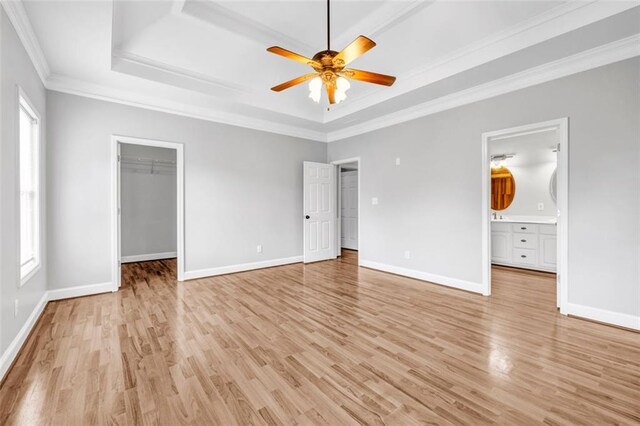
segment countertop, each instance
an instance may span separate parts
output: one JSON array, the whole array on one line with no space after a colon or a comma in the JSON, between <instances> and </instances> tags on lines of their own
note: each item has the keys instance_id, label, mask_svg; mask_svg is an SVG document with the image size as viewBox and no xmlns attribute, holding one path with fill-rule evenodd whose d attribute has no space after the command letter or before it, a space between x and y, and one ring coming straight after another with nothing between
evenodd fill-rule
<instances>
[{"instance_id":1,"label":"countertop","mask_svg":"<svg viewBox=\"0 0 640 426\"><path fill-rule=\"evenodd\" d=\"M508 217L510 218L496 219L491 219L491 223L523 223L538 224L557 225L557 218L539 217L540 218L532 217Z\"/></svg>"}]
</instances>

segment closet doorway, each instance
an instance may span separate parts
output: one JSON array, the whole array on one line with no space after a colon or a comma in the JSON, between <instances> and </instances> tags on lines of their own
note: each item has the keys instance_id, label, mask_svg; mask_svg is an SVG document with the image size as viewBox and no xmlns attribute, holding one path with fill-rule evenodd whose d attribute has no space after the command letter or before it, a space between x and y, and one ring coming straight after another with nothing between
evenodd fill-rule
<instances>
[{"instance_id":1,"label":"closet doorway","mask_svg":"<svg viewBox=\"0 0 640 426\"><path fill-rule=\"evenodd\" d=\"M155 261L172 259L176 261L177 280L182 281L184 273L183 202L183 145L174 143L125 137L113 136L112 140L114 180L113 197L113 274L114 292L121 286L121 267L123 263Z\"/></svg>"}]
</instances>

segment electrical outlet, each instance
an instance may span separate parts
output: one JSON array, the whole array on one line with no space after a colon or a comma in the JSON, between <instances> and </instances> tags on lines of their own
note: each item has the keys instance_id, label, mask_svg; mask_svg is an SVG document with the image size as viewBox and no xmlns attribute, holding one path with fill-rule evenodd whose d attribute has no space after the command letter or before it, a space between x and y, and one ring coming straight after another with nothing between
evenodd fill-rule
<instances>
[{"instance_id":1,"label":"electrical outlet","mask_svg":"<svg viewBox=\"0 0 640 426\"><path fill-rule=\"evenodd\" d=\"M396 166L400 166L400 159L398 156L395 161Z\"/></svg>"},{"instance_id":2,"label":"electrical outlet","mask_svg":"<svg viewBox=\"0 0 640 426\"><path fill-rule=\"evenodd\" d=\"M257 245L257 253L262 253L263 249L262 245Z\"/></svg>"},{"instance_id":3,"label":"electrical outlet","mask_svg":"<svg viewBox=\"0 0 640 426\"><path fill-rule=\"evenodd\" d=\"M373 197L371 200L372 205L378 205L378 199L377 197Z\"/></svg>"},{"instance_id":4,"label":"electrical outlet","mask_svg":"<svg viewBox=\"0 0 640 426\"><path fill-rule=\"evenodd\" d=\"M17 299L15 299L14 304L14 318L17 318L18 314L19 306L19 300Z\"/></svg>"},{"instance_id":5,"label":"electrical outlet","mask_svg":"<svg viewBox=\"0 0 640 426\"><path fill-rule=\"evenodd\" d=\"M406 259L410 259L411 257L410 252L411 251L407 250L404 253L405 260Z\"/></svg>"},{"instance_id":6,"label":"electrical outlet","mask_svg":"<svg viewBox=\"0 0 640 426\"><path fill-rule=\"evenodd\" d=\"M537 207L538 211L540 211L544 210L544 204L543 202L539 202Z\"/></svg>"}]
</instances>

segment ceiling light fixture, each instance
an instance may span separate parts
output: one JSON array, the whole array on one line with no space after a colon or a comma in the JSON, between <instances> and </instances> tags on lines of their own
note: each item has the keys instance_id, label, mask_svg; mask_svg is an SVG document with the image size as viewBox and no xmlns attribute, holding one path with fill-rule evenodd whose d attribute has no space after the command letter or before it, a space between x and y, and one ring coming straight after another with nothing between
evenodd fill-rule
<instances>
[{"instance_id":1,"label":"ceiling light fixture","mask_svg":"<svg viewBox=\"0 0 640 426\"><path fill-rule=\"evenodd\" d=\"M360 35L350 44L340 52L332 51L330 47L330 0L327 0L327 49L316 53L311 59L277 46L269 47L268 51L310 66L315 70L315 72L301 76L271 88L271 90L278 92L310 80L309 85L309 96L314 102L319 103L323 84L326 89L328 100L330 104L340 103L346 99L346 93L351 87L349 79L382 85L391 86L395 81L396 77L365 71L345 68L348 64L374 47L376 43L364 36Z\"/></svg>"},{"instance_id":2,"label":"ceiling light fixture","mask_svg":"<svg viewBox=\"0 0 640 426\"><path fill-rule=\"evenodd\" d=\"M516 155L514 154L503 154L499 155L492 155L491 158L491 167L494 168L498 168L505 167L507 163L507 159L512 158Z\"/></svg>"}]
</instances>

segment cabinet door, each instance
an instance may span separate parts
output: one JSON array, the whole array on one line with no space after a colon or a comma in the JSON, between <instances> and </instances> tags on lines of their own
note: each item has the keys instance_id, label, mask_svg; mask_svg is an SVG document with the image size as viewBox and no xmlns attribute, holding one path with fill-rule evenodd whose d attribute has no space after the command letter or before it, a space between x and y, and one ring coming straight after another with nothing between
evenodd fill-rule
<instances>
[{"instance_id":1,"label":"cabinet door","mask_svg":"<svg viewBox=\"0 0 640 426\"><path fill-rule=\"evenodd\" d=\"M501 232L492 232L492 262L501 263L510 263L511 259L510 234Z\"/></svg>"},{"instance_id":2,"label":"cabinet door","mask_svg":"<svg viewBox=\"0 0 640 426\"><path fill-rule=\"evenodd\" d=\"M539 254L539 266L546 269L555 271L557 264L557 240L555 235L540 235Z\"/></svg>"}]
</instances>

